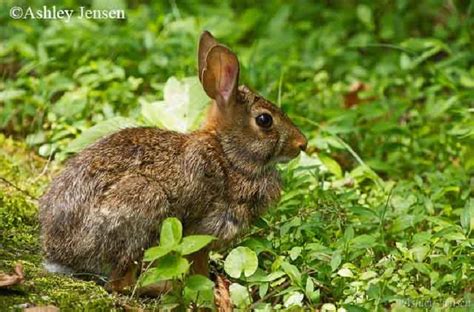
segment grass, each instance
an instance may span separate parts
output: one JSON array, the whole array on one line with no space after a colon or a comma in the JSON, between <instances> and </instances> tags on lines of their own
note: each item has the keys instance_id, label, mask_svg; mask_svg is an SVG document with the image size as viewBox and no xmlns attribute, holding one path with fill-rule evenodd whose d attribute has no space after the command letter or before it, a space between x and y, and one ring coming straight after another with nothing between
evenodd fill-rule
<instances>
[{"instance_id":1,"label":"grass","mask_svg":"<svg viewBox=\"0 0 474 312\"><path fill-rule=\"evenodd\" d=\"M250 232L232 247L249 246L258 256L258 270L250 277L230 278L233 302L239 309L286 310L343 308L350 311L396 310L470 310L473 301L474 155L474 57L473 4L436 0L412 2L349 2L313 3L307 0L291 3L275 0L253 6L248 3L229 1L206 4L199 2L155 2L144 6L134 1L114 3L127 6L127 21L72 20L68 22L37 20L12 20L6 15L13 3L9 0L0 5L0 132L0 270L10 271L18 260L25 266L26 283L0 292L0 306L19 310L22 303L47 304L78 310L122 310L128 305L152 310L173 298L154 301L110 295L94 283L46 274L42 269L38 240L37 203L30 197L38 197L73 149L122 122L173 126L173 120L162 120L154 103L163 99L163 90L172 75L180 81L195 74L197 37L206 28L237 52L242 66L242 80L282 107L309 138L309 152L281 169L285 184L282 200L257 222ZM233 247L213 254L212 270L225 275L224 260ZM68 1L57 6L77 8L82 4L96 6L102 2ZM38 7L48 2L34 1L29 5ZM13 4L26 7L26 2L18 1ZM191 113L202 109L197 103Z\"/></svg>"}]
</instances>

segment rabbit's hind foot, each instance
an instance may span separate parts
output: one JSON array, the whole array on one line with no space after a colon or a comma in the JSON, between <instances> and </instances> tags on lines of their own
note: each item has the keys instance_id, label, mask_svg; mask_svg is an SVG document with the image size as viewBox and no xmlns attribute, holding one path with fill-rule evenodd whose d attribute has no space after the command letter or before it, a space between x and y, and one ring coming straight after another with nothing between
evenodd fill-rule
<instances>
[{"instance_id":1,"label":"rabbit's hind foot","mask_svg":"<svg viewBox=\"0 0 474 312\"><path fill-rule=\"evenodd\" d=\"M105 288L111 292L126 293L130 292L133 288L136 282L137 278L137 264L133 264L128 267L124 274L122 270L115 270L111 273L109 281L106 283Z\"/></svg>"},{"instance_id":2,"label":"rabbit's hind foot","mask_svg":"<svg viewBox=\"0 0 474 312\"><path fill-rule=\"evenodd\" d=\"M137 273L138 265L134 264L130 265L126 272L123 275L123 270L117 270L112 272L108 281L105 286L106 290L110 292L115 292L124 294L128 294L132 293L136 283L137 283ZM137 287L136 294L140 296L153 297L158 297L171 291L172 289L172 281L163 281L150 285Z\"/></svg>"}]
</instances>

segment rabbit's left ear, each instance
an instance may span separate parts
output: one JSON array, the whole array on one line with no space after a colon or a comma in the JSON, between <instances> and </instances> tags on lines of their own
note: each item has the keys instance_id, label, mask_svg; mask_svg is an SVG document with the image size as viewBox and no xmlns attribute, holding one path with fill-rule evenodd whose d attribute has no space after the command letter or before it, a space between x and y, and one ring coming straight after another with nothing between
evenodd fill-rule
<instances>
[{"instance_id":1,"label":"rabbit's left ear","mask_svg":"<svg viewBox=\"0 0 474 312\"><path fill-rule=\"evenodd\" d=\"M218 44L217 42L210 32L206 31L204 31L200 36L198 52L198 75L201 82L202 82L202 77L204 69L206 66L206 59L207 55L211 49L213 47L217 45Z\"/></svg>"},{"instance_id":2,"label":"rabbit's left ear","mask_svg":"<svg viewBox=\"0 0 474 312\"><path fill-rule=\"evenodd\" d=\"M207 95L216 101L219 106L223 107L236 102L239 73L239 63L236 55L225 46L218 44L211 48L206 57L206 67L203 69L201 82Z\"/></svg>"}]
</instances>

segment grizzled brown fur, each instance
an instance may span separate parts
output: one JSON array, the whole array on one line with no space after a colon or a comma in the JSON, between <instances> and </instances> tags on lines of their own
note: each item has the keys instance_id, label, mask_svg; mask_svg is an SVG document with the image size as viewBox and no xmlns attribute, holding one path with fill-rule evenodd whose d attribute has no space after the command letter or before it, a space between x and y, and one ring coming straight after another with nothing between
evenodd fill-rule
<instances>
[{"instance_id":1,"label":"grizzled brown fur","mask_svg":"<svg viewBox=\"0 0 474 312\"><path fill-rule=\"evenodd\" d=\"M124 276L135 262L139 262L145 249L156 243L161 222L167 217L174 216L181 220L186 234L210 234L219 237L217 247L235 238L272 204L279 199L281 186L275 163L296 157L306 145L306 139L280 109L243 86L237 88L239 67L237 59L231 51L216 42L206 31L201 38L199 53L199 74L205 91L213 100L206 122L200 130L187 134L153 128L135 128L125 129L100 140L71 159L61 174L55 178L48 191L40 200L40 216L42 240L45 257L48 262L67 267L74 271ZM264 112L272 116L274 124L268 129L260 128L254 119Z\"/></svg>"}]
</instances>

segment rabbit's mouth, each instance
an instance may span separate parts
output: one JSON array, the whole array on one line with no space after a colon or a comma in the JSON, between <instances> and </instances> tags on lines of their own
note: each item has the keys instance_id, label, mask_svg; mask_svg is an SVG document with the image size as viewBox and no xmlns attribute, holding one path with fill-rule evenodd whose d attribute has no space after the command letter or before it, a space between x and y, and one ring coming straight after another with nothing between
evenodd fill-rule
<instances>
[{"instance_id":1,"label":"rabbit's mouth","mask_svg":"<svg viewBox=\"0 0 474 312\"><path fill-rule=\"evenodd\" d=\"M275 163L287 163L300 155L301 150L297 149L291 149L293 150L285 151L281 151L283 152L279 154L274 157L273 156L272 162Z\"/></svg>"}]
</instances>

